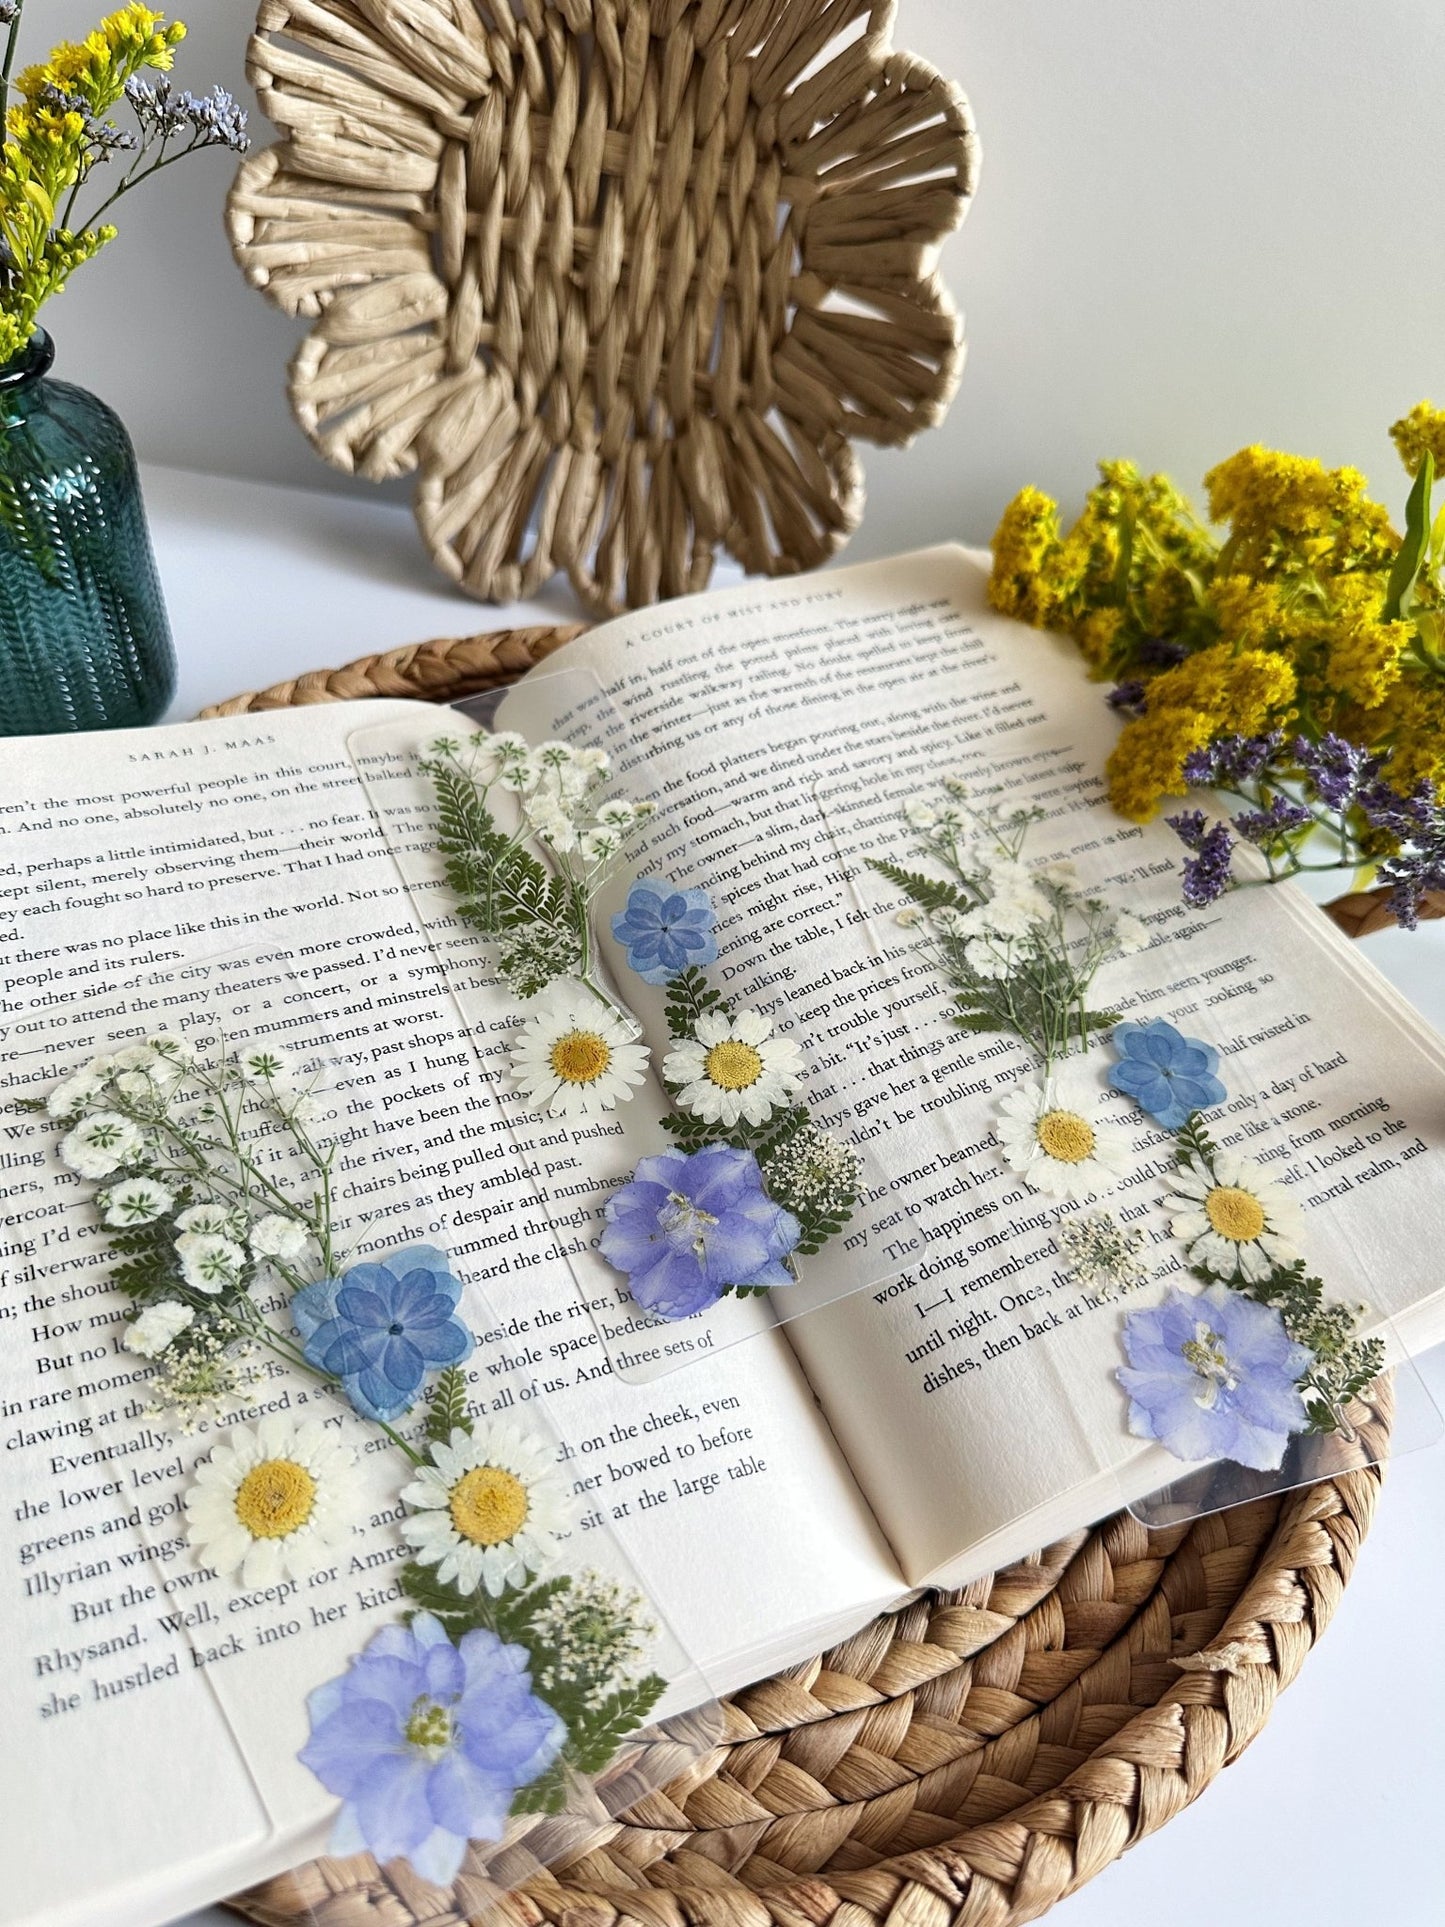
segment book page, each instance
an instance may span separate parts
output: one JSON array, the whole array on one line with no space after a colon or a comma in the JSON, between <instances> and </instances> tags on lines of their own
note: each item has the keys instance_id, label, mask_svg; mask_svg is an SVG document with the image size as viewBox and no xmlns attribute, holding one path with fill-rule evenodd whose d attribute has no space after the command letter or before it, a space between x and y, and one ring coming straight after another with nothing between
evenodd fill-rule
<instances>
[{"instance_id":1,"label":"book page","mask_svg":"<svg viewBox=\"0 0 1445 1927\"><path fill-rule=\"evenodd\" d=\"M1174 1477L1178 1462L1128 1436L1114 1369L1121 1361L1118 1307L1088 1300L1060 1272L1049 1205L1000 1161L992 1132L997 1089L1033 1059L1013 1040L949 1031L942 988L884 920L871 926L852 881L865 855L904 855L898 811L953 769L1047 810L1028 855L1071 855L1086 882L1145 919L1152 946L1100 982L1100 998L1214 1038L1225 1053L1232 1096L1218 1135L1268 1163L1308 1209L1308 1256L1338 1298L1368 1297L1378 1315L1405 1318L1417 1342L1439 1325L1438 1283L1421 1234L1431 1192L1441 1185L1445 1098L1441 1047L1359 953L1292 888L1237 892L1205 912L1188 912L1179 897L1180 846L1168 828L1126 824L1102 800L1102 772L1115 725L1071 649L987 610L985 562L954 549L698 598L628 617L568 646L548 668L592 671L666 791L671 838L656 853L664 874L711 890L735 939L722 950L728 988L752 997L803 1042L813 1065L808 1092L825 1119L877 1145L931 1240L925 1255L883 1291L862 1293L789 1326L789 1337L910 1579L977 1568L956 1556L1031 1517L1062 1531ZM1112 1121L1133 1125L1140 1162L1124 1217L1143 1215L1165 1167L1160 1141L1121 1100ZM534 711L545 674L508 697L498 722Z\"/></svg>"},{"instance_id":2,"label":"book page","mask_svg":"<svg viewBox=\"0 0 1445 1927\"><path fill-rule=\"evenodd\" d=\"M533 1209L537 1171L570 1154L553 1124L519 1137L456 1031L456 1016L344 746L361 723L435 717L417 705L357 704L98 737L10 742L0 763L0 816L7 827L0 890L0 1129L5 1257L0 1283L0 1427L8 1476L0 1516L0 1727L10 1841L0 1920L157 1918L322 1849L331 1800L293 1757L306 1736L305 1697L399 1609L392 1569L405 1550L385 1519L374 1519L328 1576L252 1596L198 1572L180 1527L181 1494L205 1441L177 1439L144 1413L145 1362L120 1347L124 1325L86 1188L57 1164L50 1120L15 1113L13 1099L42 1092L116 1027L162 1028L166 1011L114 986L150 969L176 975L225 950L279 954L303 990L254 974L255 999L286 1000L288 1036L347 1052L359 1094L347 1125L342 1178L388 1245L419 1233L423 1206L449 1219L458 1274L478 1281L460 1308L480 1337L473 1380L518 1373L562 1432L585 1531L603 1522L617 1534L682 1643L717 1691L742 1683L860 1621L901 1587L896 1568L785 1344L767 1337L722 1356L706 1379L635 1389L611 1374L547 1220ZM298 1397L283 1379L261 1402Z\"/></svg>"}]
</instances>

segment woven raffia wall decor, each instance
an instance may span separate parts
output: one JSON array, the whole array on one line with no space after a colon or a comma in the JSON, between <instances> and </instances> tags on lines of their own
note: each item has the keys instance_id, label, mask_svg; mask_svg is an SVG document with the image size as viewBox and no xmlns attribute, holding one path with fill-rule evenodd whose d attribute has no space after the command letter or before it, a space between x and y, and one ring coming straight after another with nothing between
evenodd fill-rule
<instances>
[{"instance_id":1,"label":"woven raffia wall decor","mask_svg":"<svg viewBox=\"0 0 1445 1927\"><path fill-rule=\"evenodd\" d=\"M853 438L897 446L942 418L962 364L961 323L933 266L938 243L964 216L978 156L968 103L925 62L891 47L893 0L263 0L248 69L263 108L284 139L243 162L229 202L228 230L245 275L288 313L317 320L291 365L291 401L301 425L326 460L374 479L416 472L417 521L434 561L474 596L513 601L565 569L588 610L605 613L704 587L721 548L755 572L790 573L824 561L857 525L864 491Z\"/></svg>"},{"instance_id":2,"label":"woven raffia wall decor","mask_svg":"<svg viewBox=\"0 0 1445 1927\"><path fill-rule=\"evenodd\" d=\"M1126 1513L960 1591L929 1594L874 1621L842 1645L729 1699L725 1743L625 1817L589 1852L498 1898L472 1867L446 1892L366 1857L317 1861L232 1901L237 1913L273 1927L644 1927L1009 1927L1038 1917L1188 1805L1258 1734L1335 1610L1372 1517L1381 1474L1366 1464L1322 1483L1165 1531L1148 1531ZM415 644L235 698L206 713L233 714L380 695L450 701L510 682L577 632L540 627ZM1388 1383L1360 1419L1360 1460L1384 1454L1391 1424Z\"/></svg>"}]
</instances>

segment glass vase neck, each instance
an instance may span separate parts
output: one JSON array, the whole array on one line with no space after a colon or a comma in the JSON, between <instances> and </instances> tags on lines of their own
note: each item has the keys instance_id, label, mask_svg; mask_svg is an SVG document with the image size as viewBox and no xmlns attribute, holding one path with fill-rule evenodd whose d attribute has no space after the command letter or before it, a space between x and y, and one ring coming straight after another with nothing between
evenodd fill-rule
<instances>
[{"instance_id":1,"label":"glass vase neck","mask_svg":"<svg viewBox=\"0 0 1445 1927\"><path fill-rule=\"evenodd\" d=\"M49 372L54 362L55 352L53 340L44 329L38 328L18 354L0 366L0 394L28 386L42 378Z\"/></svg>"}]
</instances>

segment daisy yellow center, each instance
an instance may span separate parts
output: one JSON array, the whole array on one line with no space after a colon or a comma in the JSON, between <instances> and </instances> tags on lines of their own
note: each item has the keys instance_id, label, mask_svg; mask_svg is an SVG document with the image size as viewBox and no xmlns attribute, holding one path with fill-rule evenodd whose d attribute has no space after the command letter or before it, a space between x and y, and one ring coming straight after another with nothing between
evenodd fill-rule
<instances>
[{"instance_id":1,"label":"daisy yellow center","mask_svg":"<svg viewBox=\"0 0 1445 1927\"><path fill-rule=\"evenodd\" d=\"M240 1522L255 1539L286 1538L306 1524L314 1508L317 1488L315 1478L302 1466L288 1459L269 1459L255 1466L240 1483L235 1496L235 1512Z\"/></svg>"},{"instance_id":2,"label":"daisy yellow center","mask_svg":"<svg viewBox=\"0 0 1445 1927\"><path fill-rule=\"evenodd\" d=\"M516 1475L502 1467L486 1465L469 1470L450 1490L449 1508L452 1521L460 1536L476 1545L490 1547L510 1541L526 1522L529 1510L526 1488Z\"/></svg>"},{"instance_id":3,"label":"daisy yellow center","mask_svg":"<svg viewBox=\"0 0 1445 1927\"><path fill-rule=\"evenodd\" d=\"M1235 1187L1217 1186L1208 1193L1204 1205L1205 1214L1214 1231L1227 1240L1243 1243L1254 1241L1266 1227L1265 1210L1251 1193Z\"/></svg>"},{"instance_id":4,"label":"daisy yellow center","mask_svg":"<svg viewBox=\"0 0 1445 1927\"><path fill-rule=\"evenodd\" d=\"M1089 1121L1077 1113L1065 1110L1053 1110L1040 1117L1036 1129L1037 1141L1048 1156L1060 1162L1073 1164L1083 1162L1093 1154L1096 1144L1095 1132Z\"/></svg>"},{"instance_id":5,"label":"daisy yellow center","mask_svg":"<svg viewBox=\"0 0 1445 1927\"><path fill-rule=\"evenodd\" d=\"M705 1073L709 1081L718 1088L730 1091L746 1090L758 1082L764 1068L762 1056L754 1047L735 1039L727 1039L709 1049L704 1060Z\"/></svg>"},{"instance_id":6,"label":"daisy yellow center","mask_svg":"<svg viewBox=\"0 0 1445 1927\"><path fill-rule=\"evenodd\" d=\"M558 1039L552 1047L549 1060L553 1073L564 1083L582 1085L594 1083L607 1071L612 1059L612 1050L605 1040L595 1032L575 1030Z\"/></svg>"}]
</instances>

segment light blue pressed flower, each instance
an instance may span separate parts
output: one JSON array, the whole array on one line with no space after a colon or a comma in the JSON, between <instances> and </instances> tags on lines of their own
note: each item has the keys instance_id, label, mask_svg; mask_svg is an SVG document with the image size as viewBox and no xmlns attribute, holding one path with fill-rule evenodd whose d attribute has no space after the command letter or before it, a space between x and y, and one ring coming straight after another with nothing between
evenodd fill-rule
<instances>
[{"instance_id":1,"label":"light blue pressed flower","mask_svg":"<svg viewBox=\"0 0 1445 1927\"><path fill-rule=\"evenodd\" d=\"M802 1236L798 1220L768 1198L756 1158L749 1152L723 1145L707 1147L688 1156L678 1149L640 1161L634 1177L608 1200L599 1247L604 1258L627 1277L634 1301L666 1320L691 1317L717 1301L728 1289L788 1286L795 1280L783 1262Z\"/></svg>"},{"instance_id":2,"label":"light blue pressed flower","mask_svg":"<svg viewBox=\"0 0 1445 1927\"><path fill-rule=\"evenodd\" d=\"M473 1352L474 1337L455 1312L462 1286L452 1273L447 1255L433 1246L417 1245L402 1248L377 1261L355 1265L339 1276L302 1288L291 1300L291 1310L308 1364L339 1379L353 1407L365 1417L386 1422L412 1409L428 1372L463 1362Z\"/></svg>"},{"instance_id":3,"label":"light blue pressed flower","mask_svg":"<svg viewBox=\"0 0 1445 1927\"><path fill-rule=\"evenodd\" d=\"M1108 1073L1108 1084L1127 1095L1166 1130L1178 1131L1194 1112L1212 1109L1225 1101L1228 1094L1224 1083L1216 1076L1220 1054L1210 1045L1184 1036L1166 1021L1157 1019L1144 1023L1122 1023L1115 1028L1111 1041L1121 1060Z\"/></svg>"},{"instance_id":4,"label":"light blue pressed flower","mask_svg":"<svg viewBox=\"0 0 1445 1927\"><path fill-rule=\"evenodd\" d=\"M312 1734L298 1757L343 1804L330 1843L335 1855L369 1852L380 1862L404 1857L422 1878L445 1887L458 1876L469 1840L500 1841L516 1794L552 1766L567 1736L555 1710L533 1692L527 1650L483 1629L468 1632L455 1645L435 1616L422 1612L408 1625L385 1625L340 1676L312 1692L307 1702Z\"/></svg>"},{"instance_id":5,"label":"light blue pressed flower","mask_svg":"<svg viewBox=\"0 0 1445 1927\"><path fill-rule=\"evenodd\" d=\"M633 883L624 911L611 918L612 936L625 947L630 968L649 984L664 984L690 967L701 967L716 961L719 954L715 934L716 916L707 893L700 889L679 889L656 878Z\"/></svg>"},{"instance_id":6,"label":"light blue pressed flower","mask_svg":"<svg viewBox=\"0 0 1445 1927\"><path fill-rule=\"evenodd\" d=\"M1278 1470L1291 1436L1305 1429L1309 1419L1298 1383L1314 1360L1311 1350L1290 1340L1279 1312L1219 1283L1197 1294L1173 1287L1159 1307L1131 1312L1124 1319L1123 1344L1130 1363L1115 1374L1130 1399L1129 1426L1132 1435L1156 1440L1185 1461L1226 1460L1261 1471Z\"/></svg>"}]
</instances>

